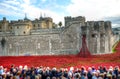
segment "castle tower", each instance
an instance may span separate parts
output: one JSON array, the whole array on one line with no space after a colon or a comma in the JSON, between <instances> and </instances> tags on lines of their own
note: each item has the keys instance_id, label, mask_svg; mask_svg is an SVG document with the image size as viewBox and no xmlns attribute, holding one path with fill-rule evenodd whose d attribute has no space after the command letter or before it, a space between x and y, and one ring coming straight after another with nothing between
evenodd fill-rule
<instances>
[{"instance_id":1,"label":"castle tower","mask_svg":"<svg viewBox=\"0 0 120 79\"><path fill-rule=\"evenodd\" d=\"M73 18L68 16L63 18L65 19L65 26L69 26L70 24L77 23L81 23L83 27L84 24L85 26L85 17L82 16L74 17Z\"/></svg>"},{"instance_id":2,"label":"castle tower","mask_svg":"<svg viewBox=\"0 0 120 79\"><path fill-rule=\"evenodd\" d=\"M53 22L52 18L48 17L46 21L46 25L50 30L53 26Z\"/></svg>"},{"instance_id":3,"label":"castle tower","mask_svg":"<svg viewBox=\"0 0 120 79\"><path fill-rule=\"evenodd\" d=\"M27 18L27 14L25 12L25 16L24 21L28 21L30 19Z\"/></svg>"},{"instance_id":4,"label":"castle tower","mask_svg":"<svg viewBox=\"0 0 120 79\"><path fill-rule=\"evenodd\" d=\"M106 45L107 43L108 45L108 49L110 53L112 49L112 45L115 43L112 41L113 37L112 39L113 36L112 31L111 22L110 21L106 21L105 24L105 29L107 37Z\"/></svg>"},{"instance_id":5,"label":"castle tower","mask_svg":"<svg viewBox=\"0 0 120 79\"><path fill-rule=\"evenodd\" d=\"M42 14L41 12L40 15L39 20L42 20L43 19Z\"/></svg>"},{"instance_id":6,"label":"castle tower","mask_svg":"<svg viewBox=\"0 0 120 79\"><path fill-rule=\"evenodd\" d=\"M2 28L1 26L2 32L7 32L9 29L8 24L9 26L9 21L6 20L6 17L3 17L2 24Z\"/></svg>"}]
</instances>

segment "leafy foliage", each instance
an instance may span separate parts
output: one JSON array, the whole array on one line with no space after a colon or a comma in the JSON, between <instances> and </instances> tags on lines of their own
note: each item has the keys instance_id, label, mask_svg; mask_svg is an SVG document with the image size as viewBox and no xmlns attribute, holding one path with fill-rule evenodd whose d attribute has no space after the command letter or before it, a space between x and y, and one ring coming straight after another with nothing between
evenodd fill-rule
<instances>
[{"instance_id":1,"label":"leafy foliage","mask_svg":"<svg viewBox=\"0 0 120 79\"><path fill-rule=\"evenodd\" d=\"M61 27L62 26L62 22L61 21L57 24Z\"/></svg>"}]
</instances>

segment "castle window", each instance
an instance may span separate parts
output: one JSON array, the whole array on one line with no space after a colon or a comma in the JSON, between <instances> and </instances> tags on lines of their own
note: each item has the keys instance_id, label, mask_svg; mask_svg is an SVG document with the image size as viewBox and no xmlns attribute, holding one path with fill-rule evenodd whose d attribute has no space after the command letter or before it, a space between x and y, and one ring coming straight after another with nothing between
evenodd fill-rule
<instances>
[{"instance_id":1,"label":"castle window","mask_svg":"<svg viewBox=\"0 0 120 79\"><path fill-rule=\"evenodd\" d=\"M116 34L117 35L119 35L118 31Z\"/></svg>"},{"instance_id":2,"label":"castle window","mask_svg":"<svg viewBox=\"0 0 120 79\"><path fill-rule=\"evenodd\" d=\"M95 34L90 35L94 38L98 36Z\"/></svg>"},{"instance_id":3,"label":"castle window","mask_svg":"<svg viewBox=\"0 0 120 79\"><path fill-rule=\"evenodd\" d=\"M99 36L104 37L105 37L105 34L102 34Z\"/></svg>"},{"instance_id":4,"label":"castle window","mask_svg":"<svg viewBox=\"0 0 120 79\"><path fill-rule=\"evenodd\" d=\"M90 35L94 38L95 36L95 34Z\"/></svg>"},{"instance_id":5,"label":"castle window","mask_svg":"<svg viewBox=\"0 0 120 79\"><path fill-rule=\"evenodd\" d=\"M12 29L12 27L9 28Z\"/></svg>"},{"instance_id":6,"label":"castle window","mask_svg":"<svg viewBox=\"0 0 120 79\"><path fill-rule=\"evenodd\" d=\"M33 26L35 27L35 23Z\"/></svg>"},{"instance_id":7,"label":"castle window","mask_svg":"<svg viewBox=\"0 0 120 79\"><path fill-rule=\"evenodd\" d=\"M23 33L25 34L27 32L24 31Z\"/></svg>"},{"instance_id":8,"label":"castle window","mask_svg":"<svg viewBox=\"0 0 120 79\"><path fill-rule=\"evenodd\" d=\"M19 26L17 26L17 29L19 29Z\"/></svg>"}]
</instances>

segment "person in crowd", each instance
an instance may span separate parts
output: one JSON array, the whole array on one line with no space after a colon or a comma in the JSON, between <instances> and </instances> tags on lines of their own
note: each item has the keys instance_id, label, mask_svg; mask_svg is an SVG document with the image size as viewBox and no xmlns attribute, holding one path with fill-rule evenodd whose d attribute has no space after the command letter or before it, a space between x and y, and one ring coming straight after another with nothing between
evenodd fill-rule
<instances>
[{"instance_id":1,"label":"person in crowd","mask_svg":"<svg viewBox=\"0 0 120 79\"><path fill-rule=\"evenodd\" d=\"M93 67L95 66L89 67L88 67L87 71L86 69L83 65L81 68L76 68L72 67L68 68L62 68L58 69L55 67L52 68L52 69L49 67L42 67L44 66L36 67L28 67L27 65L23 66L16 67L13 65L11 65L10 69L5 68L2 66L0 66L0 79L120 79L120 71L119 66L115 66L115 67L110 66L108 69L105 67L100 66L97 68Z\"/></svg>"}]
</instances>

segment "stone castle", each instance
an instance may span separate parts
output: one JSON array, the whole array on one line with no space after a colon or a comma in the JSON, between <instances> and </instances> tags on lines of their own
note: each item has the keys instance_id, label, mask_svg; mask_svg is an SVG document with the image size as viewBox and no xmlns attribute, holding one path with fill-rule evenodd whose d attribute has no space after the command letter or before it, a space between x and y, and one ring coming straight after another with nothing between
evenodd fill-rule
<instances>
[{"instance_id":1,"label":"stone castle","mask_svg":"<svg viewBox=\"0 0 120 79\"><path fill-rule=\"evenodd\" d=\"M23 20L13 21L9 21L4 17L3 16L3 20L0 21L0 43L1 41L0 48L0 55L3 56L9 56L28 55L58 55L73 54L77 54L80 50L82 43L82 36L83 34L86 35L86 41L88 49L91 53L92 54L100 54L111 53L112 51L112 47L115 42L115 37L112 32L111 26L111 22L109 21L87 21L86 22L85 17L80 16L76 17L65 17L65 26L64 26L57 28L57 26L54 22L53 24L53 19L49 17L42 17L42 16L38 19L33 20L29 20L25 15L25 18Z\"/></svg>"}]
</instances>

